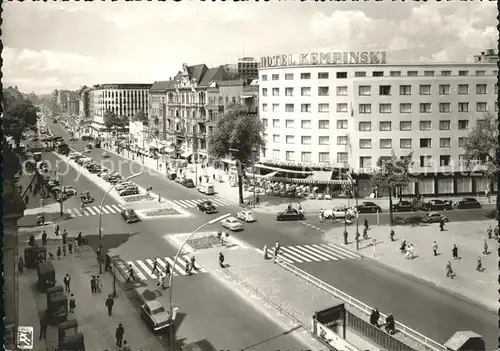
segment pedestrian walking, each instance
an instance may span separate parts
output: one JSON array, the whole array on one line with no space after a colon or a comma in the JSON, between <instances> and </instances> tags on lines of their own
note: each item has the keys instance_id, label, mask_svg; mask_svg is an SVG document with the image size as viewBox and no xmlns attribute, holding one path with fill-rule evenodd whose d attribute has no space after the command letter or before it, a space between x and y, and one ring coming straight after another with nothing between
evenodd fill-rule
<instances>
[{"instance_id":1,"label":"pedestrian walking","mask_svg":"<svg viewBox=\"0 0 500 351\"><path fill-rule=\"evenodd\" d=\"M263 249L264 255L264 259L267 260L268 258L268 249L267 244L265 244Z\"/></svg>"},{"instance_id":2,"label":"pedestrian walking","mask_svg":"<svg viewBox=\"0 0 500 351\"><path fill-rule=\"evenodd\" d=\"M114 299L113 299L111 294L109 294L105 302L105 306L106 306L108 311L108 315L110 316L112 315L112 311L114 304Z\"/></svg>"},{"instance_id":3,"label":"pedestrian walking","mask_svg":"<svg viewBox=\"0 0 500 351\"><path fill-rule=\"evenodd\" d=\"M321 223L324 221L324 210L321 208L319 212L319 219Z\"/></svg>"},{"instance_id":4,"label":"pedestrian walking","mask_svg":"<svg viewBox=\"0 0 500 351\"><path fill-rule=\"evenodd\" d=\"M445 267L445 270L446 276L452 279L453 279L453 271L451 266L451 262L449 260Z\"/></svg>"},{"instance_id":5,"label":"pedestrian walking","mask_svg":"<svg viewBox=\"0 0 500 351\"><path fill-rule=\"evenodd\" d=\"M73 250L73 241L70 241L68 244L68 248L69 254L72 254Z\"/></svg>"},{"instance_id":6,"label":"pedestrian walking","mask_svg":"<svg viewBox=\"0 0 500 351\"><path fill-rule=\"evenodd\" d=\"M155 272L161 273L160 272L158 268L158 263L156 257L153 262L153 267L151 273L152 276Z\"/></svg>"},{"instance_id":7,"label":"pedestrian walking","mask_svg":"<svg viewBox=\"0 0 500 351\"><path fill-rule=\"evenodd\" d=\"M437 256L438 246L436 241L434 241L432 247L433 252L434 256Z\"/></svg>"},{"instance_id":8,"label":"pedestrian walking","mask_svg":"<svg viewBox=\"0 0 500 351\"><path fill-rule=\"evenodd\" d=\"M497 240L499 239L500 231L499 226L497 225L494 230L494 235Z\"/></svg>"},{"instance_id":9,"label":"pedestrian walking","mask_svg":"<svg viewBox=\"0 0 500 351\"><path fill-rule=\"evenodd\" d=\"M165 282L166 275L161 272L159 272L157 286L159 286L162 290L166 289Z\"/></svg>"},{"instance_id":10,"label":"pedestrian walking","mask_svg":"<svg viewBox=\"0 0 500 351\"><path fill-rule=\"evenodd\" d=\"M26 205L27 203L28 205L29 199L29 195L25 195L24 200Z\"/></svg>"},{"instance_id":11,"label":"pedestrian walking","mask_svg":"<svg viewBox=\"0 0 500 351\"><path fill-rule=\"evenodd\" d=\"M94 294L96 293L96 281L95 276L92 276L90 281L91 293Z\"/></svg>"},{"instance_id":12,"label":"pedestrian walking","mask_svg":"<svg viewBox=\"0 0 500 351\"><path fill-rule=\"evenodd\" d=\"M193 270L197 271L195 260L195 256L193 255L191 258L191 270Z\"/></svg>"},{"instance_id":13,"label":"pedestrian walking","mask_svg":"<svg viewBox=\"0 0 500 351\"><path fill-rule=\"evenodd\" d=\"M79 243L76 239L76 241L73 241L74 245L74 248L75 252L79 252Z\"/></svg>"},{"instance_id":14,"label":"pedestrian walking","mask_svg":"<svg viewBox=\"0 0 500 351\"><path fill-rule=\"evenodd\" d=\"M453 259L457 259L459 258L458 253L458 248L454 243L452 250L452 255Z\"/></svg>"},{"instance_id":15,"label":"pedestrian walking","mask_svg":"<svg viewBox=\"0 0 500 351\"><path fill-rule=\"evenodd\" d=\"M75 294L71 294L69 301L69 311L70 313L74 313L74 309L76 308L76 301L74 295Z\"/></svg>"},{"instance_id":16,"label":"pedestrian walking","mask_svg":"<svg viewBox=\"0 0 500 351\"><path fill-rule=\"evenodd\" d=\"M116 341L116 346L118 347L122 347L123 338L124 334L124 329L121 323L120 323L117 328L115 333Z\"/></svg>"},{"instance_id":17,"label":"pedestrian walking","mask_svg":"<svg viewBox=\"0 0 500 351\"><path fill-rule=\"evenodd\" d=\"M480 272L484 271L483 270L482 264L482 260L481 257L478 257L477 262L476 270Z\"/></svg>"},{"instance_id":18,"label":"pedestrian walking","mask_svg":"<svg viewBox=\"0 0 500 351\"><path fill-rule=\"evenodd\" d=\"M405 257L405 259L411 259L411 251L410 246L409 244L406 248Z\"/></svg>"},{"instance_id":19,"label":"pedestrian walking","mask_svg":"<svg viewBox=\"0 0 500 351\"><path fill-rule=\"evenodd\" d=\"M490 193L489 189L486 189L485 192L485 196L487 199L489 204L491 201L490 197Z\"/></svg>"},{"instance_id":20,"label":"pedestrian walking","mask_svg":"<svg viewBox=\"0 0 500 351\"><path fill-rule=\"evenodd\" d=\"M440 231L444 231L445 222L444 218L441 218L440 221Z\"/></svg>"},{"instance_id":21,"label":"pedestrian walking","mask_svg":"<svg viewBox=\"0 0 500 351\"><path fill-rule=\"evenodd\" d=\"M370 323L373 325L377 327L379 327L379 323L378 323L380 316L380 311L379 313L378 309L373 309L370 316Z\"/></svg>"},{"instance_id":22,"label":"pedestrian walking","mask_svg":"<svg viewBox=\"0 0 500 351\"><path fill-rule=\"evenodd\" d=\"M65 244L64 243L62 247L63 251L63 256L66 256L67 250L67 245Z\"/></svg>"},{"instance_id":23,"label":"pedestrian walking","mask_svg":"<svg viewBox=\"0 0 500 351\"><path fill-rule=\"evenodd\" d=\"M101 293L102 291L102 284L100 276L98 275L95 280L96 290L96 292Z\"/></svg>"},{"instance_id":24,"label":"pedestrian walking","mask_svg":"<svg viewBox=\"0 0 500 351\"><path fill-rule=\"evenodd\" d=\"M134 272L133 267L132 269L132 265L129 265L129 269L128 273L129 273L127 280L127 282L131 280L134 281L135 281Z\"/></svg>"},{"instance_id":25,"label":"pedestrian walking","mask_svg":"<svg viewBox=\"0 0 500 351\"><path fill-rule=\"evenodd\" d=\"M169 262L167 262L165 267L164 270L166 276L169 276L171 273L171 267Z\"/></svg>"},{"instance_id":26,"label":"pedestrian walking","mask_svg":"<svg viewBox=\"0 0 500 351\"><path fill-rule=\"evenodd\" d=\"M493 230L490 224L487 229L487 235L488 239L491 239L492 238Z\"/></svg>"},{"instance_id":27,"label":"pedestrian walking","mask_svg":"<svg viewBox=\"0 0 500 351\"><path fill-rule=\"evenodd\" d=\"M71 278L69 274L66 274L63 279L64 287L65 287L65 291L70 292L71 290L70 291L70 286Z\"/></svg>"},{"instance_id":28,"label":"pedestrian walking","mask_svg":"<svg viewBox=\"0 0 500 351\"><path fill-rule=\"evenodd\" d=\"M24 261L22 257L19 257L18 266L18 270L19 274L22 274L24 270Z\"/></svg>"},{"instance_id":29,"label":"pedestrian walking","mask_svg":"<svg viewBox=\"0 0 500 351\"><path fill-rule=\"evenodd\" d=\"M278 256L280 250L280 246L279 241L276 241L274 251L274 261L275 263Z\"/></svg>"},{"instance_id":30,"label":"pedestrian walking","mask_svg":"<svg viewBox=\"0 0 500 351\"><path fill-rule=\"evenodd\" d=\"M44 204L44 200L42 197L40 200L40 207L44 207L45 203Z\"/></svg>"},{"instance_id":31,"label":"pedestrian walking","mask_svg":"<svg viewBox=\"0 0 500 351\"><path fill-rule=\"evenodd\" d=\"M487 239L484 239L484 248L483 253L484 255L488 255L489 254L488 247L488 243Z\"/></svg>"},{"instance_id":32,"label":"pedestrian walking","mask_svg":"<svg viewBox=\"0 0 500 351\"><path fill-rule=\"evenodd\" d=\"M61 247L58 247L56 254L58 259L59 261L61 257Z\"/></svg>"},{"instance_id":33,"label":"pedestrian walking","mask_svg":"<svg viewBox=\"0 0 500 351\"><path fill-rule=\"evenodd\" d=\"M348 232L345 230L343 233L344 245L348 245Z\"/></svg>"},{"instance_id":34,"label":"pedestrian walking","mask_svg":"<svg viewBox=\"0 0 500 351\"><path fill-rule=\"evenodd\" d=\"M256 198L256 205L259 205L260 203L260 197L257 193Z\"/></svg>"},{"instance_id":35,"label":"pedestrian walking","mask_svg":"<svg viewBox=\"0 0 500 351\"><path fill-rule=\"evenodd\" d=\"M45 246L46 246L47 242L47 234L45 230L42 233L42 245Z\"/></svg>"},{"instance_id":36,"label":"pedestrian walking","mask_svg":"<svg viewBox=\"0 0 500 351\"><path fill-rule=\"evenodd\" d=\"M48 326L47 313L44 313L40 319L40 329L39 340L46 339L47 328Z\"/></svg>"},{"instance_id":37,"label":"pedestrian walking","mask_svg":"<svg viewBox=\"0 0 500 351\"><path fill-rule=\"evenodd\" d=\"M161 203L161 195L158 195L158 203Z\"/></svg>"},{"instance_id":38,"label":"pedestrian walking","mask_svg":"<svg viewBox=\"0 0 500 351\"><path fill-rule=\"evenodd\" d=\"M390 238L390 241L393 242L394 242L395 233L394 228L391 228L390 235L389 234Z\"/></svg>"},{"instance_id":39,"label":"pedestrian walking","mask_svg":"<svg viewBox=\"0 0 500 351\"><path fill-rule=\"evenodd\" d=\"M219 262L220 268L225 268L224 264L225 258L223 254L221 253L219 253Z\"/></svg>"},{"instance_id":40,"label":"pedestrian walking","mask_svg":"<svg viewBox=\"0 0 500 351\"><path fill-rule=\"evenodd\" d=\"M54 232L56 236L59 236L59 232L60 228L59 225L56 225L55 229L54 227Z\"/></svg>"},{"instance_id":41,"label":"pedestrian walking","mask_svg":"<svg viewBox=\"0 0 500 351\"><path fill-rule=\"evenodd\" d=\"M189 261L185 260L184 262L185 266L185 272L187 275L191 275L191 270Z\"/></svg>"},{"instance_id":42,"label":"pedestrian walking","mask_svg":"<svg viewBox=\"0 0 500 351\"><path fill-rule=\"evenodd\" d=\"M68 234L66 229L64 229L62 235L62 237L63 245L67 244L67 238Z\"/></svg>"}]
</instances>

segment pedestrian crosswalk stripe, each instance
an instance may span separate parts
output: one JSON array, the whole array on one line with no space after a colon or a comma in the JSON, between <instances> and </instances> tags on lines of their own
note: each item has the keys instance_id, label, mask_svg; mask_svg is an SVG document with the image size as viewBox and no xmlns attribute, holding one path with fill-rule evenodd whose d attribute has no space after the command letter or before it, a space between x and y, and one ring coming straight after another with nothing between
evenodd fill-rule
<instances>
[{"instance_id":1,"label":"pedestrian crosswalk stripe","mask_svg":"<svg viewBox=\"0 0 500 351\"><path fill-rule=\"evenodd\" d=\"M110 207L114 209L119 212L124 208L120 206L122 205L107 205Z\"/></svg>"},{"instance_id":2,"label":"pedestrian crosswalk stripe","mask_svg":"<svg viewBox=\"0 0 500 351\"><path fill-rule=\"evenodd\" d=\"M194 267L198 270L202 272L203 273L204 273L208 272L195 261ZM184 259L190 261L191 261L191 257L187 254L183 256Z\"/></svg>"},{"instance_id":3,"label":"pedestrian crosswalk stripe","mask_svg":"<svg viewBox=\"0 0 500 351\"><path fill-rule=\"evenodd\" d=\"M103 207L102 210L103 213L105 214L109 214L110 213L107 208Z\"/></svg>"},{"instance_id":4,"label":"pedestrian crosswalk stripe","mask_svg":"<svg viewBox=\"0 0 500 351\"><path fill-rule=\"evenodd\" d=\"M190 259L189 255L184 255L183 257L179 257L176 264L174 269L174 257L164 257L150 258L142 260L138 259L134 261L128 261L126 265L131 265L134 271L134 278L142 280L157 279L157 274L153 273L154 260L156 259L158 266L158 270L163 273L168 262L170 265L171 272L174 276L185 275L189 275L186 271L186 261L190 263ZM200 273L206 273L208 272L195 261L195 269L190 272L194 275ZM122 268L126 270L126 274L128 277L128 267Z\"/></svg>"},{"instance_id":5,"label":"pedestrian crosswalk stripe","mask_svg":"<svg viewBox=\"0 0 500 351\"><path fill-rule=\"evenodd\" d=\"M283 250L283 247L279 250L283 252L278 253L278 255L283 254L281 255L287 257L293 262L302 263L303 261L301 258L294 253L290 252L286 252L286 250Z\"/></svg>"},{"instance_id":6,"label":"pedestrian crosswalk stripe","mask_svg":"<svg viewBox=\"0 0 500 351\"><path fill-rule=\"evenodd\" d=\"M141 280L145 280L147 279L145 275L137 268L133 262L130 261L126 263L130 266L131 266L134 272L134 275L135 277L140 279Z\"/></svg>"},{"instance_id":7,"label":"pedestrian crosswalk stripe","mask_svg":"<svg viewBox=\"0 0 500 351\"><path fill-rule=\"evenodd\" d=\"M214 205L219 206L228 206L235 205L235 204L227 200L219 198L207 197L205 198L193 199L175 200L171 200L171 202L184 208L193 208L197 207L198 204L204 201L211 201Z\"/></svg>"},{"instance_id":8,"label":"pedestrian crosswalk stripe","mask_svg":"<svg viewBox=\"0 0 500 351\"><path fill-rule=\"evenodd\" d=\"M325 259L325 258L319 255L305 245L301 248L310 255L310 257L311 257L316 261L324 261Z\"/></svg>"},{"instance_id":9,"label":"pedestrian crosswalk stripe","mask_svg":"<svg viewBox=\"0 0 500 351\"><path fill-rule=\"evenodd\" d=\"M66 209L64 210L73 216L92 216L99 215L100 211L100 207L98 206L85 206L83 210L80 208L72 208ZM104 205L102 208L102 213L105 214L109 214L118 213L122 211L124 207L121 205Z\"/></svg>"},{"instance_id":10,"label":"pedestrian crosswalk stripe","mask_svg":"<svg viewBox=\"0 0 500 351\"><path fill-rule=\"evenodd\" d=\"M324 261L326 257L326 260L330 259L333 260L338 260L338 258L332 255L331 255L326 251L321 250L321 248L320 247L316 247L313 245L306 245L304 246L318 253L318 256L322 257Z\"/></svg>"},{"instance_id":11,"label":"pedestrian crosswalk stripe","mask_svg":"<svg viewBox=\"0 0 500 351\"><path fill-rule=\"evenodd\" d=\"M86 209L91 215L98 215L99 213L99 209L94 207L90 207Z\"/></svg>"},{"instance_id":12,"label":"pedestrian crosswalk stripe","mask_svg":"<svg viewBox=\"0 0 500 351\"><path fill-rule=\"evenodd\" d=\"M311 244L307 245L281 246L278 255L279 258L289 263L305 263L327 261L332 261L350 259L359 259L364 257L356 253L350 251L336 244ZM274 257L274 250L269 250L270 257Z\"/></svg>"},{"instance_id":13,"label":"pedestrian crosswalk stripe","mask_svg":"<svg viewBox=\"0 0 500 351\"><path fill-rule=\"evenodd\" d=\"M321 260L312 257L308 254L302 250L302 251L295 247L291 246L292 247L287 247L287 250L290 250L297 253L301 255L300 257L307 262L311 262L314 261L318 262Z\"/></svg>"},{"instance_id":14,"label":"pedestrian crosswalk stripe","mask_svg":"<svg viewBox=\"0 0 500 351\"><path fill-rule=\"evenodd\" d=\"M352 252L338 245L334 244L329 244L329 246L334 248L339 251L343 253L342 254L348 257L356 259L356 258L360 258L364 257L360 255Z\"/></svg>"}]
</instances>

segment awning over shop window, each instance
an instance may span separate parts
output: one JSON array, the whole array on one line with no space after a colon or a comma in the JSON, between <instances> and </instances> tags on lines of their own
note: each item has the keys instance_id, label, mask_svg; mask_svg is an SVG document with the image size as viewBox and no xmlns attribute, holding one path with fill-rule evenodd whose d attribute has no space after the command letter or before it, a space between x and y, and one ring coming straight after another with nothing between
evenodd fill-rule
<instances>
[{"instance_id":1,"label":"awning over shop window","mask_svg":"<svg viewBox=\"0 0 500 351\"><path fill-rule=\"evenodd\" d=\"M332 172L330 171L314 171L313 174L307 177L306 180L321 181L327 181L331 180L332 174Z\"/></svg>"},{"instance_id":2,"label":"awning over shop window","mask_svg":"<svg viewBox=\"0 0 500 351\"><path fill-rule=\"evenodd\" d=\"M186 158L190 157L192 154L192 152L186 151L188 152L183 152L185 153L181 154L181 157Z\"/></svg>"},{"instance_id":3,"label":"awning over shop window","mask_svg":"<svg viewBox=\"0 0 500 351\"><path fill-rule=\"evenodd\" d=\"M275 177L271 177L273 178L269 178L269 180L286 183L308 184L315 185L324 185L343 184L352 184L347 180L330 180L324 181L326 180L303 179L287 178Z\"/></svg>"},{"instance_id":4,"label":"awning over shop window","mask_svg":"<svg viewBox=\"0 0 500 351\"><path fill-rule=\"evenodd\" d=\"M240 95L240 99L247 99L252 98L255 96L253 95Z\"/></svg>"},{"instance_id":5,"label":"awning over shop window","mask_svg":"<svg viewBox=\"0 0 500 351\"><path fill-rule=\"evenodd\" d=\"M311 174L314 172L310 171L293 170L287 169L279 168L261 164L255 164L256 169L257 168L261 168L270 170L278 172L288 173L305 174Z\"/></svg>"}]
</instances>

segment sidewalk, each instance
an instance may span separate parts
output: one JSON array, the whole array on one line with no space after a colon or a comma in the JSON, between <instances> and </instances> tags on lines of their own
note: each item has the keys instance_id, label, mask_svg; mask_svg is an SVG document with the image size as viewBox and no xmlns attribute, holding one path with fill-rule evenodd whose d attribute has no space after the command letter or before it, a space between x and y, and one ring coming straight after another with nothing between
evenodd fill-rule
<instances>
[{"instance_id":1,"label":"sidewalk","mask_svg":"<svg viewBox=\"0 0 500 351\"><path fill-rule=\"evenodd\" d=\"M157 350L164 349L159 341L153 337L140 318L138 313L125 296L119 285L117 285L117 294L112 316L108 316L107 311L104 305L107 295L112 292L112 276L107 274L101 276L103 287L102 293L95 295L90 292L90 276L98 274L98 268L94 251L89 246L82 246L79 253L73 253L72 257L65 256L60 260L52 261L56 272L56 285L63 285L62 279L67 272L71 277L71 291L75 294L76 304L75 314L68 314L68 320L75 318L78 322L78 331L84 334L86 350L116 350L115 341L115 330L119 323L123 324L125 331L124 339L131 345L132 349ZM19 312L20 325L34 326L35 330L34 350L52 350L57 344L57 326L48 326L46 342L38 340L39 330L39 317L46 308L46 295L38 292L36 288L36 270L26 270L20 275L19 286L22 301ZM57 243L49 243L48 251L55 252Z\"/></svg>"},{"instance_id":2,"label":"sidewalk","mask_svg":"<svg viewBox=\"0 0 500 351\"><path fill-rule=\"evenodd\" d=\"M350 231L348 248L365 256L376 260L398 271L415 277L473 301L493 310L498 308L497 256L496 252L498 245L494 239L487 240L489 255L482 254L484 247L484 239L487 238L486 229L490 224L494 228L496 224L494 220L453 223L447 223L444 232L440 232L439 224L421 225L416 227L404 226L394 226L396 242L389 242L390 226L372 226L368 232L370 238L366 241L360 241L360 250L356 251L356 245L354 241L354 232ZM343 228L333 228L325 233L326 239L331 242L343 245ZM398 250L404 238L408 244L414 244L416 257L412 259L405 259L405 255ZM456 275L453 280L445 276L445 266L449 260ZM454 260L451 252L453 244L457 244L460 260ZM482 257L484 272L475 271L478 257ZM438 246L438 256L433 256L432 245L435 240ZM374 257L373 238L376 240L375 253Z\"/></svg>"}]
</instances>

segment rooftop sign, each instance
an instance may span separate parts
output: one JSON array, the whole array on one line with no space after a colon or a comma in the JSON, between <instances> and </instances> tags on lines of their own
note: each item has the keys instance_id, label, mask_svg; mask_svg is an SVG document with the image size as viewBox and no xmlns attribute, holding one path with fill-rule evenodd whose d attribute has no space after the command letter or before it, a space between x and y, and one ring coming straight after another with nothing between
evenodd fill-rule
<instances>
[{"instance_id":1,"label":"rooftop sign","mask_svg":"<svg viewBox=\"0 0 500 351\"><path fill-rule=\"evenodd\" d=\"M283 67L299 65L326 65L359 64L386 64L386 52L328 52L324 53L312 52L311 53L289 54L284 54L272 56L261 57L260 68L275 67Z\"/></svg>"}]
</instances>

